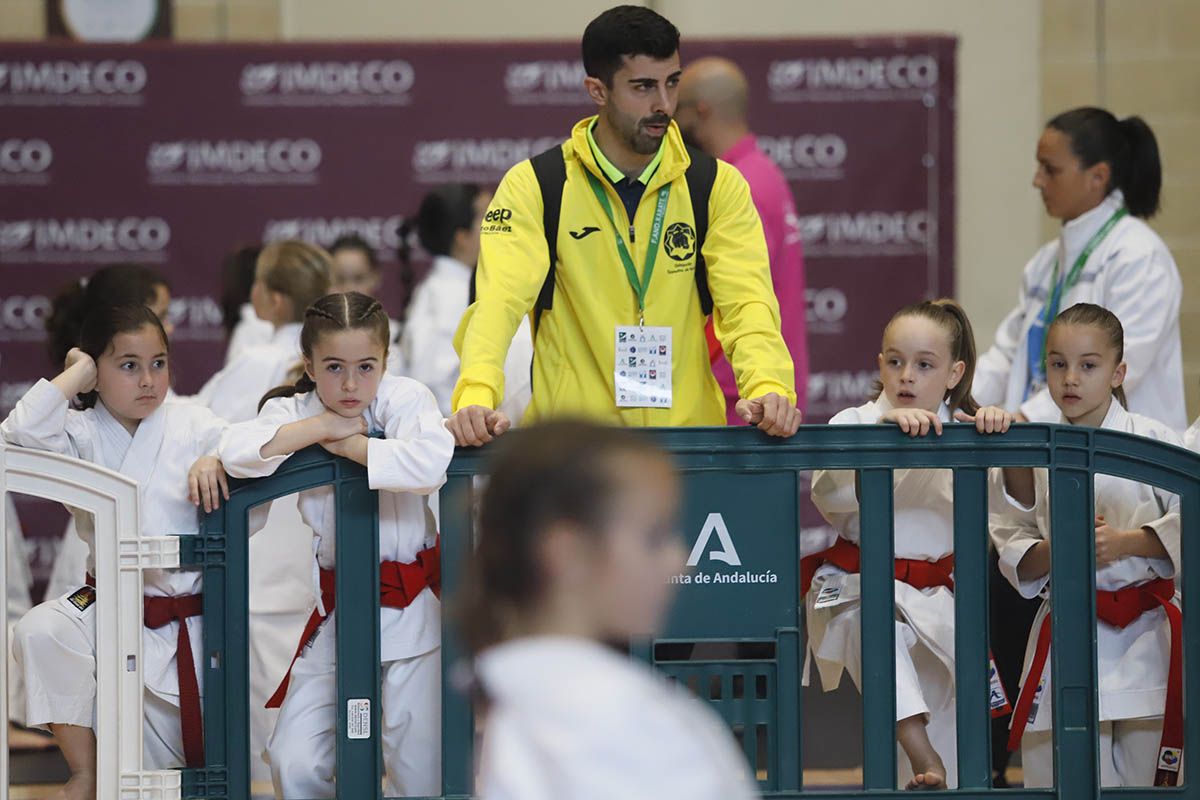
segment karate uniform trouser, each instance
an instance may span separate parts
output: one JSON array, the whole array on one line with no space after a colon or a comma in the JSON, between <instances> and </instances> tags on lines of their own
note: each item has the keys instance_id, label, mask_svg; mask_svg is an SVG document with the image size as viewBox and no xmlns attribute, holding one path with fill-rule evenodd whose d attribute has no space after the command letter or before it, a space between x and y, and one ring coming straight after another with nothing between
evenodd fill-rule
<instances>
[{"instance_id":1,"label":"karate uniform trouser","mask_svg":"<svg viewBox=\"0 0 1200 800\"><path fill-rule=\"evenodd\" d=\"M326 624L292 669L290 684L266 752L277 796L288 799L316 800L335 797L335 772L337 693L332 627ZM382 683L382 753L387 776L386 797L435 796L441 793L441 652L439 648L415 657L383 662L381 671Z\"/></svg>"},{"instance_id":2,"label":"karate uniform trouser","mask_svg":"<svg viewBox=\"0 0 1200 800\"><path fill-rule=\"evenodd\" d=\"M264 708L286 673L313 606L311 532L300 516L295 494L272 501L265 526L250 539L249 548L250 593L249 598L249 645L250 739L251 753L262 753L275 727L279 710ZM271 780L270 768L261 758L251 758L251 781L264 783Z\"/></svg>"},{"instance_id":3,"label":"karate uniform trouser","mask_svg":"<svg viewBox=\"0 0 1200 800\"><path fill-rule=\"evenodd\" d=\"M945 665L921 642L908 624L898 620L895 624L896 721L917 715L926 714L926 732L931 744L942 760L946 770L947 788L957 788L957 771L956 708L952 690L949 701L936 708L930 707L921 686L947 675ZM897 743L897 780L899 788L905 786L912 775L911 765L902 748Z\"/></svg>"},{"instance_id":4,"label":"karate uniform trouser","mask_svg":"<svg viewBox=\"0 0 1200 800\"><path fill-rule=\"evenodd\" d=\"M1161 717L1139 719L1103 721L1099 723L1099 754L1101 785L1105 787L1147 787L1153 785L1156 772L1163 722ZM1021 749L1025 788L1051 788L1054 784L1054 752L1052 731L1033 731L1026 729L1023 735Z\"/></svg>"},{"instance_id":5,"label":"karate uniform trouser","mask_svg":"<svg viewBox=\"0 0 1200 800\"><path fill-rule=\"evenodd\" d=\"M16 624L13 639L13 656L25 686L25 719L28 726L48 729L49 724L67 724L96 729L96 672L95 603L80 612L64 597L38 604ZM144 694L143 756L145 768L151 770L183 767L184 759L178 697L160 696L147 689Z\"/></svg>"}]
</instances>

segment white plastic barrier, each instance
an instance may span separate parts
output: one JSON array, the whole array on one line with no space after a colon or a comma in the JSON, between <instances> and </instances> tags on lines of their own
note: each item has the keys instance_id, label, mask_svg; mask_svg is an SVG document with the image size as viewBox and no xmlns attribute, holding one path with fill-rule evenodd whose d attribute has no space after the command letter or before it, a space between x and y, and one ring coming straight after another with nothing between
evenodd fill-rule
<instances>
[{"instance_id":1,"label":"white plastic barrier","mask_svg":"<svg viewBox=\"0 0 1200 800\"><path fill-rule=\"evenodd\" d=\"M142 676L143 570L179 567L179 539L173 536L144 537L140 535L137 483L127 477L97 465L60 455L0 444L0 496L7 492L26 494L65 504L91 513L95 520L95 569L98 588L96 606L97 658L97 800L178 800L181 796L181 776L177 770L151 771L143 770L143 681ZM0 800L7 800L9 781L7 726L0 726ZM7 549L0 545L0 598L5 595ZM8 719L7 693L0 690L0 720ZM7 658L0 658L0 688L7 685ZM0 631L7 630L7 609L0 603ZM0 543L5 542L5 515L0 513Z\"/></svg>"}]
</instances>

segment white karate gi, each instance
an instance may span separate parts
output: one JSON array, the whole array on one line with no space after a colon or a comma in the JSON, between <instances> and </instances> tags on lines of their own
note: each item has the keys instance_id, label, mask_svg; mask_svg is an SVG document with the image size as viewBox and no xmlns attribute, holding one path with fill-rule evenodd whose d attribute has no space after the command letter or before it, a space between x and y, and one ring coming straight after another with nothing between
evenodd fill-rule
<instances>
[{"instance_id":1,"label":"white karate gi","mask_svg":"<svg viewBox=\"0 0 1200 800\"><path fill-rule=\"evenodd\" d=\"M1123 629L1099 621L1097 639L1101 775L1104 786L1150 786L1154 781L1167 685L1170 635L1165 610L1157 608L1145 613ZM1094 490L1095 513L1116 529L1153 528L1170 556L1166 559L1127 557L1105 565L1096 572L1096 589L1110 591L1176 575L1180 562L1180 522L1178 497L1153 487L1112 476L1096 474ZM1049 613L1049 574L1028 582L1017 579L1017 566L1028 550L1041 540L1051 540L1048 476L1046 470L1035 470L1036 503L1030 510L1004 494L1004 504L992 506L991 534L999 555L1000 571L1024 598L1047 597L1035 619L1026 653L1022 682L1033 657L1040 626ZM1021 742L1026 787L1053 785L1051 663L1048 659L1043 675L1045 687ZM1163 423L1127 411L1115 400L1100 428L1136 434L1172 444L1181 444L1177 435Z\"/></svg>"},{"instance_id":2,"label":"white karate gi","mask_svg":"<svg viewBox=\"0 0 1200 800\"><path fill-rule=\"evenodd\" d=\"M945 764L949 788L957 786L955 686L954 681L954 595L947 587L920 590L901 581L895 581L895 640L896 720L924 714L930 741ZM806 600L809 649L827 692L838 687L843 668L861 690L861 624L860 577L827 563L818 568ZM952 472L948 470L898 470L894 474L894 557L935 562L954 551ZM842 539L859 543L860 512L853 471L821 470L813 472L811 500ZM885 394L876 400L838 413L830 422L834 424L876 424L892 407ZM829 581L845 581L838 604L819 609L813 607L822 587ZM902 787L911 773L907 758L898 750L898 781ZM943 423L952 424L948 407L943 402L938 414Z\"/></svg>"},{"instance_id":3,"label":"white karate gi","mask_svg":"<svg viewBox=\"0 0 1200 800\"><path fill-rule=\"evenodd\" d=\"M199 513L188 497L187 471L200 456L214 455L225 423L203 407L165 402L139 424L132 437L101 403L86 411L69 410L64 394L47 380L41 380L23 397L0 428L7 443L64 454L110 468L138 481L141 529L145 535L193 535L199 532ZM16 626L13 651L26 687L26 722L41 728L51 723L94 726L96 684L94 603L80 611L65 595L35 606ZM148 769L179 767L184 762L179 727L179 688L176 664L178 623L173 621L161 628L144 630L142 663L145 688L145 758ZM146 596L192 595L201 592L201 572L193 570L148 570L143 573ZM187 624L198 678L203 692L202 618L190 617ZM73 511L78 532L91 549L95 533L91 515ZM95 566L89 554L88 572Z\"/></svg>"},{"instance_id":4,"label":"white karate gi","mask_svg":"<svg viewBox=\"0 0 1200 800\"><path fill-rule=\"evenodd\" d=\"M431 271L413 293L399 345L399 364L388 368L426 385L434 394L443 415L450 416L452 392L459 376L460 362L453 343L458 326L468 306L472 268L450 257L439 256L434 259ZM529 321L524 318L510 346L504 367L505 386L500 408L515 425L520 423L531 398L531 366L533 347Z\"/></svg>"},{"instance_id":5,"label":"white karate gi","mask_svg":"<svg viewBox=\"0 0 1200 800\"><path fill-rule=\"evenodd\" d=\"M269 343L273 337L274 329L270 323L258 317L251 303L244 303L240 308L240 316L230 335L225 360L226 365L238 360L244 351L252 347Z\"/></svg>"},{"instance_id":6,"label":"white karate gi","mask_svg":"<svg viewBox=\"0 0 1200 800\"><path fill-rule=\"evenodd\" d=\"M7 539L6 599L8 622L6 634L8 645L7 655L9 664L7 692L9 705L8 710L9 719L20 724L24 724L24 693L23 682L13 657L12 644L13 630L21 617L31 609L30 589L32 579L20 523L12 497L5 496L6 531Z\"/></svg>"},{"instance_id":7,"label":"white karate gi","mask_svg":"<svg viewBox=\"0 0 1200 800\"><path fill-rule=\"evenodd\" d=\"M435 544L437 533L426 510L425 497L442 486L454 446L431 392L413 380L384 375L376 397L364 414L370 429L382 431L386 438L369 440L367 469L370 487L379 490L380 560L412 563L420 551ZM391 796L438 794L441 785L440 664L440 600L427 588L405 609L381 608L381 659L383 663L383 751ZM333 797L336 705L335 611L297 662L268 752L276 787L285 799ZM283 425L323 413L324 407L314 391L268 402L256 419L230 428L221 445L221 459L232 476L247 478L271 475L287 457L262 458L260 450ZM331 486L301 492L299 502L300 514L314 532L312 575L315 590L319 568L333 569L335 561L335 499Z\"/></svg>"},{"instance_id":8,"label":"white karate gi","mask_svg":"<svg viewBox=\"0 0 1200 800\"><path fill-rule=\"evenodd\" d=\"M1178 432L1186 427L1179 316L1182 288L1178 267L1163 240L1143 221L1130 215L1119 221L1089 258L1076 284L1061 299L1060 312L1080 302L1094 303L1112 311L1122 323L1128 372L1124 385L1132 411L1163 421ZM1030 329L1043 312L1058 258L1061 276L1068 274L1087 242L1124 203L1120 190L1111 193L1101 204L1063 226L1060 237L1040 248L1024 269L1017 307L1003 320L996 332L994 344L979 359L974 376L973 395L982 405L999 405L1034 422L1057 422L1061 415L1045 387L1026 399L1029 368L1027 344Z\"/></svg>"},{"instance_id":9,"label":"white karate gi","mask_svg":"<svg viewBox=\"0 0 1200 800\"><path fill-rule=\"evenodd\" d=\"M479 678L491 704L484 725L478 792L481 800L613 800L746 800L760 795L730 729L706 705L650 669L591 640L548 636L517 639L488 649L476 660Z\"/></svg>"}]
</instances>

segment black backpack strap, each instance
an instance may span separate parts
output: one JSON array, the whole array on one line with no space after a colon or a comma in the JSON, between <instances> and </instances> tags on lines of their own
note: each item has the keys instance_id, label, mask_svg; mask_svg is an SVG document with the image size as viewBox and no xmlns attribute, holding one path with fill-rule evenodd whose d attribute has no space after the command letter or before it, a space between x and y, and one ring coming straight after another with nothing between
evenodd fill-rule
<instances>
[{"instance_id":1,"label":"black backpack strap","mask_svg":"<svg viewBox=\"0 0 1200 800\"><path fill-rule=\"evenodd\" d=\"M707 268L703 254L703 250L709 223L709 201L717 171L717 159L694 147L688 146L688 151L691 162L685 174L694 216L696 239L696 260L694 274L702 312L706 317L712 313L713 302L707 279Z\"/></svg>"},{"instance_id":2,"label":"black backpack strap","mask_svg":"<svg viewBox=\"0 0 1200 800\"><path fill-rule=\"evenodd\" d=\"M542 312L552 308L557 260L557 243L563 193L566 181L566 168L561 146L555 146L531 158L531 164L540 187L543 204L543 226L547 245L548 271L535 305L533 332L535 336Z\"/></svg>"},{"instance_id":3,"label":"black backpack strap","mask_svg":"<svg viewBox=\"0 0 1200 800\"><path fill-rule=\"evenodd\" d=\"M535 305L535 330L542 311L552 308L557 256L557 239L563 190L566 179L565 166L561 146L556 146L531 158L531 164L540 187L543 201L543 224L548 251L548 272ZM469 287L468 304L474 304L476 297L476 268L473 272Z\"/></svg>"}]
</instances>

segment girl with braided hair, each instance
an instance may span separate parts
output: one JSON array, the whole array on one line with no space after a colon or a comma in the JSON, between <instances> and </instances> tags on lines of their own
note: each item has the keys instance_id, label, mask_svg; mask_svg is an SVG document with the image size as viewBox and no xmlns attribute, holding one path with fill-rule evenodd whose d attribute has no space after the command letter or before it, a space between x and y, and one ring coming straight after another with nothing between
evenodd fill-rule
<instances>
[{"instance_id":1,"label":"girl with braided hair","mask_svg":"<svg viewBox=\"0 0 1200 800\"><path fill-rule=\"evenodd\" d=\"M378 489L381 574L382 738L389 796L433 796L441 792L439 551L436 531L424 498L441 487L455 447L431 391L416 381L385 374L389 335L388 319L379 303L364 294L353 292L323 296L304 311L300 342L305 371L296 383L267 393L256 419L230 427L219 448L230 475L246 479L271 475L292 453L314 444L366 466L371 488ZM300 516L314 532L318 598L289 673L268 705L283 705L266 751L277 793L284 798L332 798L335 794L336 692L334 612L335 498L331 486L303 491L299 496ZM266 521L266 506L252 512L251 531Z\"/></svg>"}]
</instances>

